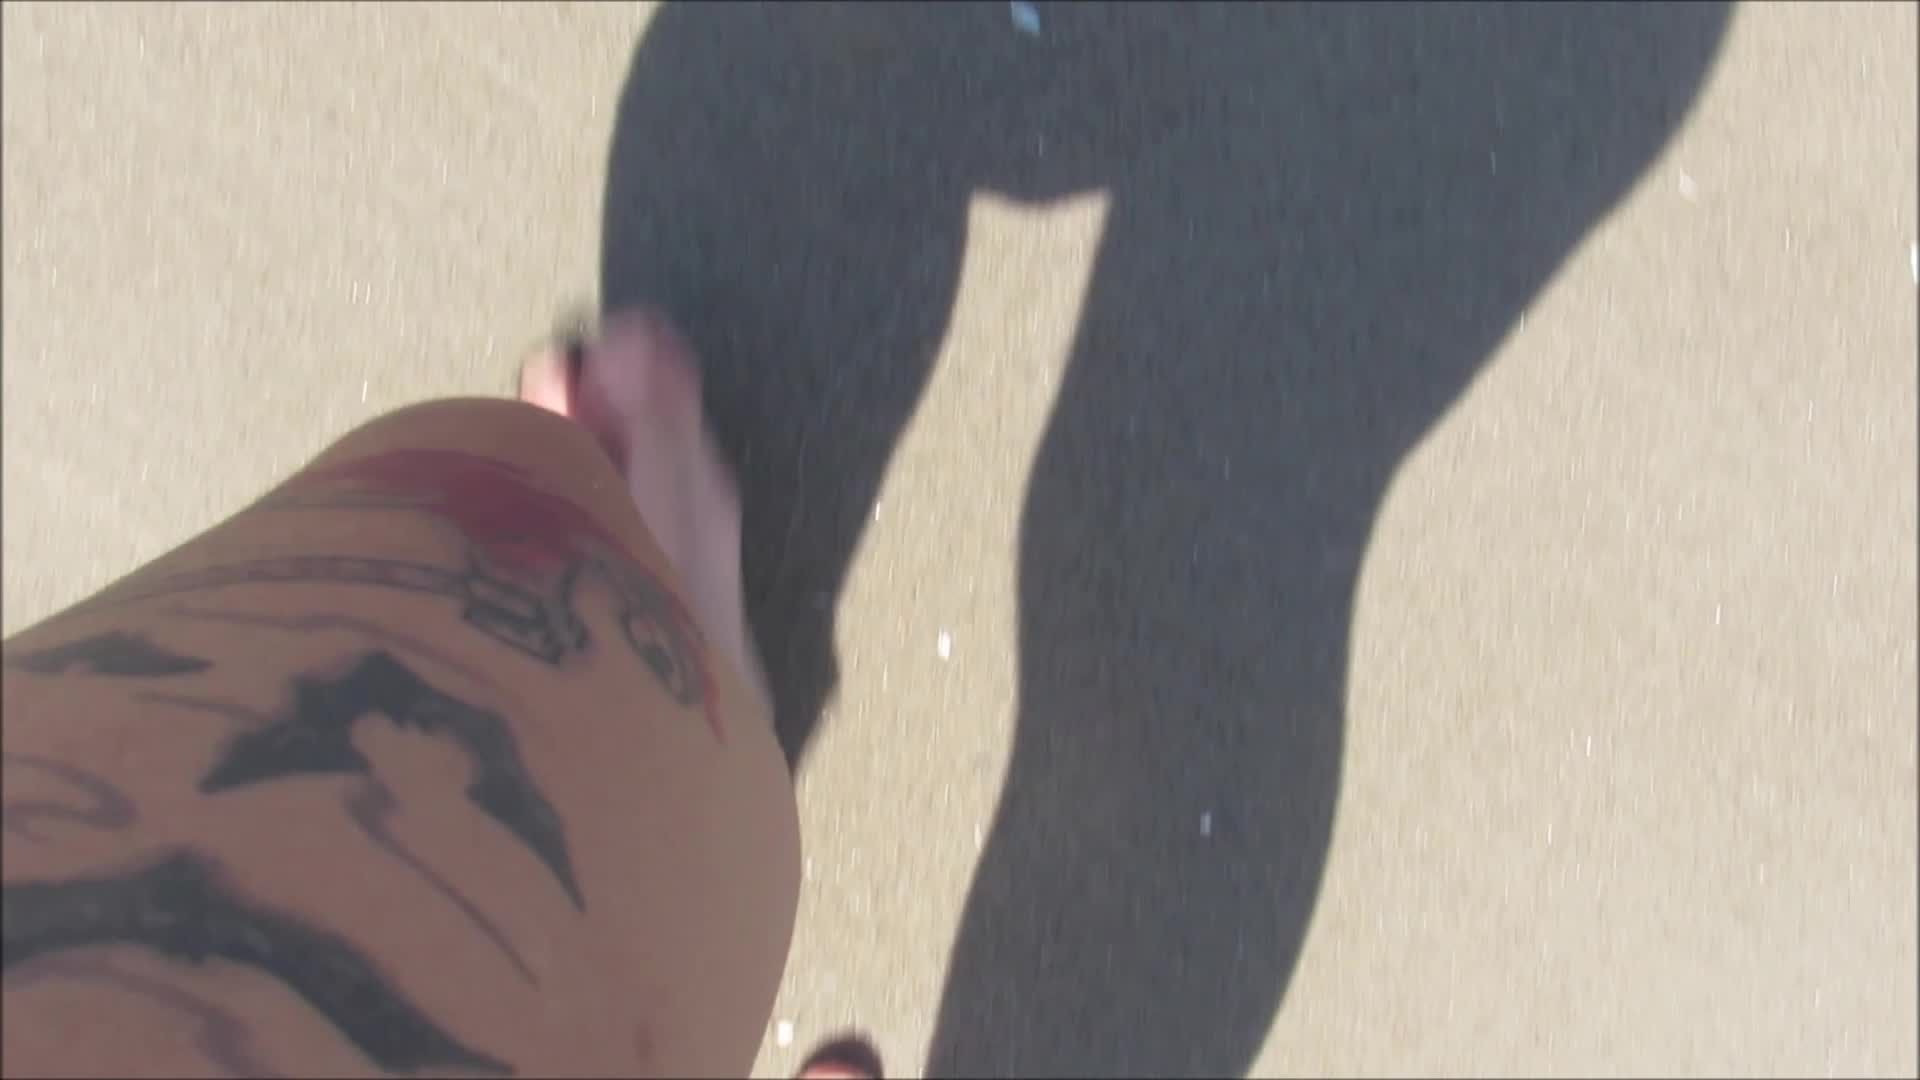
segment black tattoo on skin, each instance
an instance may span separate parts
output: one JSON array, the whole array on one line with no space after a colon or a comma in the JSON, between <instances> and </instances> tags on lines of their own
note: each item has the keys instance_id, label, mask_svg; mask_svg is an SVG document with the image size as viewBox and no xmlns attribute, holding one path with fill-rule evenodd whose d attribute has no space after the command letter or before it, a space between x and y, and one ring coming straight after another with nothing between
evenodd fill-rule
<instances>
[{"instance_id":1,"label":"black tattoo on skin","mask_svg":"<svg viewBox=\"0 0 1920 1080\"><path fill-rule=\"evenodd\" d=\"M143 870L103 876L6 884L0 891L0 919L4 924L4 953L0 966L10 971L38 957L101 945L120 944L147 947L170 959L198 965L217 960L254 968L281 981L335 1026L376 1065L393 1072L456 1068L496 1075L514 1074L505 1062L461 1043L405 998L353 944L331 932L248 901L223 885L211 860L182 850Z\"/></svg>"},{"instance_id":2,"label":"black tattoo on skin","mask_svg":"<svg viewBox=\"0 0 1920 1080\"><path fill-rule=\"evenodd\" d=\"M78 954L43 957L5 973L6 987L15 990L56 982L87 983L109 986L145 999L154 1005L177 1012L197 1024L192 1042L210 1062L226 1070L228 1075L259 1080L273 1080L284 1075L253 1055L253 1032L244 1020L212 1001L155 978L122 969L96 955Z\"/></svg>"},{"instance_id":3,"label":"black tattoo on skin","mask_svg":"<svg viewBox=\"0 0 1920 1080\"><path fill-rule=\"evenodd\" d=\"M420 562L359 556L294 556L224 565L147 580L137 579L109 588L87 604L118 604L163 596L253 584L348 584L408 591L452 599L460 605L463 619L490 637L548 665L556 667L588 648L588 628L575 610L574 593L586 576L598 577L612 586L620 605L618 621L627 644L642 659L676 703L691 707L703 704L710 695L692 633L664 590L637 573L621 573L600 560L576 559L554 577L547 592L537 591L475 562L465 570L451 570Z\"/></svg>"},{"instance_id":4,"label":"black tattoo on skin","mask_svg":"<svg viewBox=\"0 0 1920 1080\"><path fill-rule=\"evenodd\" d=\"M324 612L296 615L279 615L250 611L195 607L176 603L161 610L164 615L190 620L299 634L314 635L330 632L356 634L372 644L444 667L474 684L500 694L508 694L508 689L484 670L461 661L420 637L394 630L374 620L342 613Z\"/></svg>"},{"instance_id":5,"label":"black tattoo on skin","mask_svg":"<svg viewBox=\"0 0 1920 1080\"><path fill-rule=\"evenodd\" d=\"M462 617L490 636L552 666L585 643L586 628L569 608L517 583L475 566L461 572L414 561L371 557L319 555L282 557L223 565L150 579L136 579L110 587L90 603L112 604L232 586L260 584L336 584L368 586L420 593L453 599L462 606Z\"/></svg>"},{"instance_id":6,"label":"black tattoo on skin","mask_svg":"<svg viewBox=\"0 0 1920 1080\"><path fill-rule=\"evenodd\" d=\"M503 955L523 980L537 985L538 979L502 929L477 904L405 844L387 826L387 819L398 804L391 791L375 776L367 776L364 788L345 799L344 808L353 822L380 851L399 862L450 903ZM132 803L105 781L61 763L17 754L0 755L10 767L16 763L45 770L96 796L98 807L83 811L50 803L10 802L5 805L4 828L37 842L42 838L28 830L29 820L44 817L74 821L99 827L125 827L138 818ZM212 715L249 728L266 728L275 721L271 715L238 703L188 695L148 692L135 695L137 701Z\"/></svg>"},{"instance_id":7,"label":"black tattoo on skin","mask_svg":"<svg viewBox=\"0 0 1920 1080\"><path fill-rule=\"evenodd\" d=\"M173 652L158 645L142 634L112 630L20 656L7 656L7 665L39 674L63 674L76 666L94 674L127 677L162 677L196 673L211 667L210 661Z\"/></svg>"},{"instance_id":8,"label":"black tattoo on skin","mask_svg":"<svg viewBox=\"0 0 1920 1080\"><path fill-rule=\"evenodd\" d=\"M133 803L112 784L91 772L55 759L16 752L0 752L0 765L6 770L22 769L50 776L86 796L90 801L88 805L78 806L26 798L9 798L0 808L0 827L28 841L39 843L45 840L33 827L34 822L44 819L67 822L101 830L120 830L133 825L138 816ZM7 790L20 790L20 780L8 780Z\"/></svg>"},{"instance_id":9,"label":"black tattoo on skin","mask_svg":"<svg viewBox=\"0 0 1920 1080\"><path fill-rule=\"evenodd\" d=\"M376 777L368 779L364 788L347 800L346 807L355 823L369 839L385 853L406 867L457 909L502 954L524 981L537 985L538 979L503 930L473 901L436 870L402 843L387 826L387 818L398 805L390 790Z\"/></svg>"},{"instance_id":10,"label":"black tattoo on skin","mask_svg":"<svg viewBox=\"0 0 1920 1080\"><path fill-rule=\"evenodd\" d=\"M466 793L470 801L519 839L554 875L577 909L584 910L559 816L526 767L511 731L502 716L439 691L386 651L370 652L338 678L296 678L292 707L265 725L230 737L214 765L198 785L202 793L217 793L289 776L317 774L371 774L372 765L352 744L353 729L359 720L375 714L386 715L397 727L449 738L466 751L475 771Z\"/></svg>"},{"instance_id":11,"label":"black tattoo on skin","mask_svg":"<svg viewBox=\"0 0 1920 1080\"><path fill-rule=\"evenodd\" d=\"M273 721L269 714L242 704L209 697L151 691L133 695L135 701L169 706L216 716L235 724L252 727L265 726Z\"/></svg>"}]
</instances>

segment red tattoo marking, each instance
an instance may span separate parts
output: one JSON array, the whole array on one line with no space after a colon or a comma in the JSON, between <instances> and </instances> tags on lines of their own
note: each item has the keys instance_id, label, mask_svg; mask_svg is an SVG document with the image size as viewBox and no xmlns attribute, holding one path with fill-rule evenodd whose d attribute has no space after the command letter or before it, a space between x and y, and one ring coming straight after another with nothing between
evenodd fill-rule
<instances>
[{"instance_id":1,"label":"red tattoo marking","mask_svg":"<svg viewBox=\"0 0 1920 1080\"><path fill-rule=\"evenodd\" d=\"M642 563L619 537L573 502L536 486L523 470L502 461L456 451L404 448L309 471L297 484L337 484L433 514L453 524L480 553L501 570L537 574L563 574L589 561L613 561L622 570ZM662 583L657 588L695 652L692 661L708 723L720 742L726 742L715 677L704 651L704 639L679 594Z\"/></svg>"},{"instance_id":2,"label":"red tattoo marking","mask_svg":"<svg viewBox=\"0 0 1920 1080\"><path fill-rule=\"evenodd\" d=\"M393 451L310 472L302 481L343 482L358 490L417 502L455 525L478 548L503 569L527 571L558 570L601 547L634 562L634 556L618 538L572 502L534 486L523 471L507 463L453 451L411 449Z\"/></svg>"}]
</instances>

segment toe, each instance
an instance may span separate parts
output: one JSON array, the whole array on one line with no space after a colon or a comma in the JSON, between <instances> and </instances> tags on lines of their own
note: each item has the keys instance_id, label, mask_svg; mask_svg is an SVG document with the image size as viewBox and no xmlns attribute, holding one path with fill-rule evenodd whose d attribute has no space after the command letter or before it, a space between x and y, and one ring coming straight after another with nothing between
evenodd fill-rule
<instances>
[{"instance_id":1,"label":"toe","mask_svg":"<svg viewBox=\"0 0 1920 1080\"><path fill-rule=\"evenodd\" d=\"M521 366L518 395L519 399L562 416L571 418L572 388L571 366L565 345L550 345L542 348L526 359Z\"/></svg>"}]
</instances>

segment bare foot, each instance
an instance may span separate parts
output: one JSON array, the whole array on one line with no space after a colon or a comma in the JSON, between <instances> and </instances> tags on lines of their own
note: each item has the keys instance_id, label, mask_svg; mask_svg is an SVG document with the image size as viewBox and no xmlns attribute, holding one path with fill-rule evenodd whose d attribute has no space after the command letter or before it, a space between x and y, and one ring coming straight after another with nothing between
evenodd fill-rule
<instances>
[{"instance_id":1,"label":"bare foot","mask_svg":"<svg viewBox=\"0 0 1920 1080\"><path fill-rule=\"evenodd\" d=\"M705 424L697 365L689 346L662 316L638 310L608 318L592 342L544 349L523 363L518 397L585 426L616 465L638 510L687 590L686 602L711 642L732 655L753 688L767 701L764 676L745 621L740 568L740 505L735 483ZM878 1055L864 1039L849 1035L817 1048L800 1070L801 1080L879 1080L884 1075Z\"/></svg>"},{"instance_id":2,"label":"bare foot","mask_svg":"<svg viewBox=\"0 0 1920 1080\"><path fill-rule=\"evenodd\" d=\"M740 566L740 505L736 485L705 423L697 364L689 346L665 318L649 311L627 311L607 318L593 340L547 348L526 360L521 370L518 398L578 422L592 434L616 465L642 518L677 573L686 592L685 601L711 643L731 656L750 685L767 701L764 674L746 624Z\"/></svg>"}]
</instances>

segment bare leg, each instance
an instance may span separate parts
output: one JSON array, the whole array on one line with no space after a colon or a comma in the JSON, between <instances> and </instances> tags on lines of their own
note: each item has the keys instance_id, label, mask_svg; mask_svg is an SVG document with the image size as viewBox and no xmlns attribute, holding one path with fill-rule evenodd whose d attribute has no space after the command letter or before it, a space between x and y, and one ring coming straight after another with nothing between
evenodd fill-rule
<instances>
[{"instance_id":1,"label":"bare leg","mask_svg":"<svg viewBox=\"0 0 1920 1080\"><path fill-rule=\"evenodd\" d=\"M757 1048L787 951L798 887L798 838L792 794L740 610L737 501L702 425L695 368L676 338L654 319L620 319L572 365L556 354L528 368L521 403L473 400L410 407L351 433L261 501L94 597L4 643L4 1066L8 1073L595 1074L744 1074Z\"/></svg>"}]
</instances>

